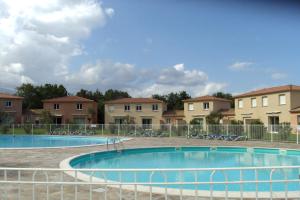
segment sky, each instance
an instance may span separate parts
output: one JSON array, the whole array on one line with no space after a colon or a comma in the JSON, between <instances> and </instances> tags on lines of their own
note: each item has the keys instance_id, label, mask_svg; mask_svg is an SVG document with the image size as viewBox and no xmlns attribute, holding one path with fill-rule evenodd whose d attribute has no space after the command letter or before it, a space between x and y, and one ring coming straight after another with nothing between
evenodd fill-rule
<instances>
[{"instance_id":1,"label":"sky","mask_svg":"<svg viewBox=\"0 0 300 200\"><path fill-rule=\"evenodd\" d=\"M124 90L136 97L147 97L153 94L163 94L185 90L193 96L205 95L220 91L236 94L265 87L289 84L300 85L300 3L292 0L180 0L45 0L28 0L23 2L16 0L0 0L0 90L12 91L22 83L31 83L37 85L48 83L64 84L71 93L82 89L103 91L110 88Z\"/></svg>"}]
</instances>

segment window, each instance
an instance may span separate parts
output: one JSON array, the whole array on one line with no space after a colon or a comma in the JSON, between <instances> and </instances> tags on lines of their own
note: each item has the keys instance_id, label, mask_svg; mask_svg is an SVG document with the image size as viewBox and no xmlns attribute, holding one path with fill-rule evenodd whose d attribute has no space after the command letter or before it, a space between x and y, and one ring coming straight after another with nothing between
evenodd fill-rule
<instances>
[{"instance_id":1,"label":"window","mask_svg":"<svg viewBox=\"0 0 300 200\"><path fill-rule=\"evenodd\" d=\"M283 95L279 95L279 104L282 105L286 105L286 96L284 93Z\"/></svg>"},{"instance_id":2,"label":"window","mask_svg":"<svg viewBox=\"0 0 300 200\"><path fill-rule=\"evenodd\" d=\"M130 111L130 105L124 105L124 110L126 111Z\"/></svg>"},{"instance_id":3,"label":"window","mask_svg":"<svg viewBox=\"0 0 300 200\"><path fill-rule=\"evenodd\" d=\"M77 106L77 110L82 110L83 107L81 103L78 103Z\"/></svg>"},{"instance_id":4,"label":"window","mask_svg":"<svg viewBox=\"0 0 300 200\"><path fill-rule=\"evenodd\" d=\"M153 104L152 107L153 112L154 111L158 111L158 104Z\"/></svg>"},{"instance_id":5,"label":"window","mask_svg":"<svg viewBox=\"0 0 300 200\"><path fill-rule=\"evenodd\" d=\"M257 106L257 102L256 98L252 98L251 100L251 104L252 108L258 107Z\"/></svg>"},{"instance_id":6,"label":"window","mask_svg":"<svg viewBox=\"0 0 300 200\"><path fill-rule=\"evenodd\" d=\"M238 100L238 108L243 108L243 100Z\"/></svg>"},{"instance_id":7,"label":"window","mask_svg":"<svg viewBox=\"0 0 300 200\"><path fill-rule=\"evenodd\" d=\"M209 110L209 104L210 103L206 102L204 103L203 104L203 109L205 110Z\"/></svg>"},{"instance_id":8,"label":"window","mask_svg":"<svg viewBox=\"0 0 300 200\"><path fill-rule=\"evenodd\" d=\"M171 124L171 118L167 118L166 121L167 124Z\"/></svg>"},{"instance_id":9,"label":"window","mask_svg":"<svg viewBox=\"0 0 300 200\"><path fill-rule=\"evenodd\" d=\"M136 111L141 111L142 110L142 106L141 105L137 105L136 107Z\"/></svg>"},{"instance_id":10,"label":"window","mask_svg":"<svg viewBox=\"0 0 300 200\"><path fill-rule=\"evenodd\" d=\"M300 125L300 115L298 115L297 118L297 124Z\"/></svg>"},{"instance_id":11,"label":"window","mask_svg":"<svg viewBox=\"0 0 300 200\"><path fill-rule=\"evenodd\" d=\"M266 97L262 97L262 105L263 107L267 107L268 105L268 97L264 96Z\"/></svg>"},{"instance_id":12,"label":"window","mask_svg":"<svg viewBox=\"0 0 300 200\"><path fill-rule=\"evenodd\" d=\"M12 107L12 102L10 101L6 101L5 103L5 107Z\"/></svg>"},{"instance_id":13,"label":"window","mask_svg":"<svg viewBox=\"0 0 300 200\"><path fill-rule=\"evenodd\" d=\"M60 109L60 105L58 104L54 104L54 108L55 110L59 110Z\"/></svg>"},{"instance_id":14,"label":"window","mask_svg":"<svg viewBox=\"0 0 300 200\"><path fill-rule=\"evenodd\" d=\"M194 104L193 103L189 103L188 105L188 109L189 111L193 111L194 109Z\"/></svg>"}]
</instances>

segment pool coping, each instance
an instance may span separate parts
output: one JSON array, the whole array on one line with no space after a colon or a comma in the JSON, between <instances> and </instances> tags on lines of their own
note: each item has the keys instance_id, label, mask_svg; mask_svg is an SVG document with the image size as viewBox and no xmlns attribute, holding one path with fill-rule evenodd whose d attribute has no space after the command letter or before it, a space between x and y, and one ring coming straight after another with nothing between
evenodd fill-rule
<instances>
[{"instance_id":1,"label":"pool coping","mask_svg":"<svg viewBox=\"0 0 300 200\"><path fill-rule=\"evenodd\" d=\"M50 149L63 149L76 148L89 147L102 146L106 145L108 144L107 143L104 144L98 144L84 145L70 146L66 146L48 147L10 147L6 148L0 147L0 150L31 150ZM120 137L106 136L107 137L99 136L85 136L67 135L34 135L32 136L38 137L42 136L55 137L69 137L94 138L118 138L123 139L122 142L132 140L133 138L124 137ZM31 136L33 135L29 135L23 134L25 135L19 134L21 135L14 135L16 136ZM112 145L114 143L108 143L109 144L108 145ZM9 135L14 136L10 134L5 135L7 136ZM117 143L119 143L118 141Z\"/></svg>"},{"instance_id":2,"label":"pool coping","mask_svg":"<svg viewBox=\"0 0 300 200\"><path fill-rule=\"evenodd\" d=\"M142 192L147 193L151 192L156 194L165 195L167 190L167 195L171 195L180 196L178 195L187 196L193 196L197 195L199 197L211 197L211 190L196 190L168 188L158 187L154 186L136 185L122 185L121 189L132 191ZM95 182L104 183L102 182L109 183L105 186L120 189L120 185L118 181L106 180L92 176L92 177L86 174L79 171L75 172L76 168L74 168L69 164L73 159L95 153L101 153L113 151L117 150L104 150L102 151L93 151L89 153L84 153L67 158L60 162L59 167L63 170L65 170L64 173L72 177L85 182ZM241 191L213 191L213 197L219 198L223 198L226 196L229 198L257 198L257 194L260 199L270 199L271 197L270 192L266 192L244 191L241 194ZM259 148L266 149L287 150L293 150L300 151L299 149L279 148L255 147L233 146L158 146L154 147L149 147L127 148L121 150L145 149L158 148L176 148L189 147L215 148L219 147L224 148L243 148L250 149ZM272 199L280 199L284 198L288 193L288 198L299 198L300 194L300 191L292 191L287 193L287 194L283 191L275 192L277 191L272 191Z\"/></svg>"}]
</instances>

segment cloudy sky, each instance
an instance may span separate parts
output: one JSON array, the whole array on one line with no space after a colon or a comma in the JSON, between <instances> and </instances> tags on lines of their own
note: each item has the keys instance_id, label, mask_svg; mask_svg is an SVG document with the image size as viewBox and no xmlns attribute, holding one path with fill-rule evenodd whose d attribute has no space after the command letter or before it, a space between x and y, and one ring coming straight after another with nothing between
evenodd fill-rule
<instances>
[{"instance_id":1,"label":"cloudy sky","mask_svg":"<svg viewBox=\"0 0 300 200\"><path fill-rule=\"evenodd\" d=\"M300 5L297 1L263 0L229 0L225 1L211 0L132 0L128 1L118 0L28 0L24 1L14 0L0 0L0 89L10 90L23 83L41 84L46 83L63 83L72 93L82 88L92 90L98 88L102 91L109 88L127 90L132 96L149 96L154 93L164 94L173 91L186 90L194 96L208 94L218 91L237 93L263 87L285 84L300 84Z\"/></svg>"}]
</instances>

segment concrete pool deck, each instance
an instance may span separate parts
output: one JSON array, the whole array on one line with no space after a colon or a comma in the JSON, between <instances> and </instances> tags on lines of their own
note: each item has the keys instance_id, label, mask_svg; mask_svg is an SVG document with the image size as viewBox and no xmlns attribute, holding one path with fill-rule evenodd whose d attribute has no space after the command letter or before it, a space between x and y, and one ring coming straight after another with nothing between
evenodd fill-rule
<instances>
[{"instance_id":1,"label":"concrete pool deck","mask_svg":"<svg viewBox=\"0 0 300 200\"><path fill-rule=\"evenodd\" d=\"M102 146L68 148L46 149L32 149L14 150L10 149L4 150L5 149L0 150L0 167L31 168L58 168L61 161L67 158L78 155L98 151L106 151L108 146L104 145ZM163 146L233 146L256 147L281 148L296 149L300 149L300 145L287 143L275 143L252 141L237 141L233 142L231 141L209 140L194 139L178 138L164 138L146 137L148 138L139 137L137 138L132 138L131 140L123 142L122 148L154 147ZM117 189L110 188L108 192L108 199L119 199ZM64 195L65 193L64 199L73 199L74 189L65 187ZM50 199L60 199L60 196L58 195L59 187L53 186ZM25 188L22 188L22 199L32 199L30 191ZM14 195L16 195L15 188L8 186L8 195L12 195L8 199L18 199ZM86 196L88 193L88 188L83 188L78 199L87 199ZM133 192L124 192L123 195L124 195L123 199L133 199ZM139 199L149 199L149 195L145 194L139 194ZM97 192L93 192L96 199L102 199ZM164 199L164 196L156 195L154 199ZM170 195L168 199L179 199L179 197L172 197ZM185 199L195 199L194 197L184 198ZM36 189L39 194L39 190L43 190L43 188ZM0 177L3 177L3 172L1 172ZM110 151L114 148L110 145ZM44 199L43 197L37 198L35 199Z\"/></svg>"}]
</instances>

